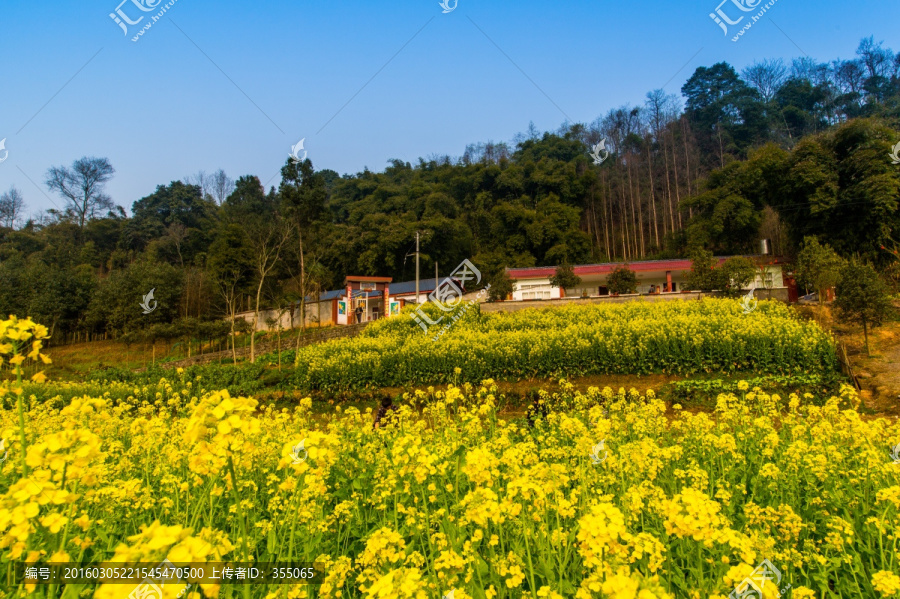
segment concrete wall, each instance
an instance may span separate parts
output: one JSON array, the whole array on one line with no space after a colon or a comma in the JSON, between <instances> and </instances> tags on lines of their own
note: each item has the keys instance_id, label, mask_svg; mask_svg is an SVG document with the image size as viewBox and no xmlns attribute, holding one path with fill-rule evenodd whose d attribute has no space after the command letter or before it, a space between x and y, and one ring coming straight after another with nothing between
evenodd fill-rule
<instances>
[{"instance_id":1,"label":"concrete wall","mask_svg":"<svg viewBox=\"0 0 900 599\"><path fill-rule=\"evenodd\" d=\"M560 288L552 286L548 278L543 279L529 279L516 282L513 294L513 300L518 301L537 301L535 300L523 300L523 296L529 296L534 297L534 294L539 294L546 298L551 300L560 298L562 294Z\"/></svg>"},{"instance_id":2,"label":"concrete wall","mask_svg":"<svg viewBox=\"0 0 900 599\"><path fill-rule=\"evenodd\" d=\"M306 304L306 327L326 326L332 324L332 301L327 301ZM257 331L277 330L278 326L279 314L278 310L261 310L256 328ZM294 310L293 321L291 313L287 311L280 315L281 328L287 330L300 327L300 309L298 305ZM252 325L254 315L254 311L237 313L236 318L245 320ZM268 318L277 321L271 326L267 325Z\"/></svg>"},{"instance_id":3,"label":"concrete wall","mask_svg":"<svg viewBox=\"0 0 900 599\"><path fill-rule=\"evenodd\" d=\"M551 286L549 278L520 279L515 283L516 287L512 295L514 301L537 301L523 299L530 292L543 293L544 297L550 299L559 299L562 294L559 288ZM662 287L667 283L666 271L637 271L637 292L644 294L649 293L651 286ZM580 296L583 290L588 290L588 294L593 297L597 297L599 286L606 286L607 275L583 275L581 284L575 289L566 290L565 296ZM767 276L775 288L783 288L781 265L768 265L767 270ZM683 291L687 284L686 277L687 271L669 271L677 292ZM762 276L759 272L750 287L761 289L766 287Z\"/></svg>"}]
</instances>

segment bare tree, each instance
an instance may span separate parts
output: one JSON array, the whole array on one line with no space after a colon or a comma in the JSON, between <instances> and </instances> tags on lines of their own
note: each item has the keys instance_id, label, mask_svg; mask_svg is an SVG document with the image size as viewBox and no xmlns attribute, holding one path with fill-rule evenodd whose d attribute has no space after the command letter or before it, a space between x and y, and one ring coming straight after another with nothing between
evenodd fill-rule
<instances>
[{"instance_id":1,"label":"bare tree","mask_svg":"<svg viewBox=\"0 0 900 599\"><path fill-rule=\"evenodd\" d=\"M832 69L831 65L824 63L820 63L813 59L807 56L793 59L790 71L790 78L795 79L806 79L814 86L822 85L831 83Z\"/></svg>"},{"instance_id":2,"label":"bare tree","mask_svg":"<svg viewBox=\"0 0 900 599\"><path fill-rule=\"evenodd\" d=\"M893 74L894 66L894 54L890 49L886 49L882 47L883 42L876 43L873 36L869 36L861 41L856 53L865 67L869 78L888 78Z\"/></svg>"},{"instance_id":3,"label":"bare tree","mask_svg":"<svg viewBox=\"0 0 900 599\"><path fill-rule=\"evenodd\" d=\"M75 161L70 169L66 167L52 167L48 170L46 184L50 190L59 193L67 202L66 211L72 215L82 229L87 221L91 219L99 212L113 210L115 206L109 196L104 193L104 187L116 171L106 158L84 157Z\"/></svg>"},{"instance_id":4,"label":"bare tree","mask_svg":"<svg viewBox=\"0 0 900 599\"><path fill-rule=\"evenodd\" d=\"M176 248L181 266L184 267L184 262L181 249L187 236L187 229L181 222L173 222L167 229L167 235L172 241Z\"/></svg>"},{"instance_id":5,"label":"bare tree","mask_svg":"<svg viewBox=\"0 0 900 599\"><path fill-rule=\"evenodd\" d=\"M295 231L292 225L276 215L273 219L263 219L250 225L245 228L249 245L252 249L252 260L253 268L257 281L257 287L251 336L251 348L250 353L251 363L255 363L255 334L259 320L260 306L266 279L279 263L283 249Z\"/></svg>"},{"instance_id":6,"label":"bare tree","mask_svg":"<svg viewBox=\"0 0 900 599\"><path fill-rule=\"evenodd\" d=\"M835 83L840 92L844 94L860 94L864 93L865 75L864 68L860 60L849 60L845 61L833 61L833 69L835 76Z\"/></svg>"},{"instance_id":7,"label":"bare tree","mask_svg":"<svg viewBox=\"0 0 900 599\"><path fill-rule=\"evenodd\" d=\"M29 217L29 221L38 229L42 228L53 222L53 217L49 210L45 211L40 210L35 212Z\"/></svg>"},{"instance_id":8,"label":"bare tree","mask_svg":"<svg viewBox=\"0 0 900 599\"><path fill-rule=\"evenodd\" d=\"M646 128L649 134L649 139L656 143L664 152L664 133L667 126L667 113L672 100L662 89L657 89L647 93L643 115ZM656 210L655 183L653 168L652 144L648 143L646 148L647 152L647 164L649 177L648 181L651 205L653 216L653 226L657 249L661 247L658 228L658 218ZM663 236L666 232L665 209L663 209ZM666 170L668 173L668 162L666 162Z\"/></svg>"},{"instance_id":9,"label":"bare tree","mask_svg":"<svg viewBox=\"0 0 900 599\"><path fill-rule=\"evenodd\" d=\"M199 187L201 191L201 197L205 198L208 196L212 197L212 176L207 174L202 169L195 174L186 176L182 179L183 183L187 185L193 185Z\"/></svg>"},{"instance_id":10,"label":"bare tree","mask_svg":"<svg viewBox=\"0 0 900 599\"><path fill-rule=\"evenodd\" d=\"M742 71L742 77L749 85L757 90L765 103L769 104L778 91L787 80L788 69L781 59L767 60L756 61Z\"/></svg>"},{"instance_id":11,"label":"bare tree","mask_svg":"<svg viewBox=\"0 0 900 599\"><path fill-rule=\"evenodd\" d=\"M224 302L230 323L230 337L232 346L233 360L234 364L237 364L236 346L236 316L241 300L241 293L240 288L244 273L239 265L232 263L228 268L218 272L214 279L217 290Z\"/></svg>"},{"instance_id":12,"label":"bare tree","mask_svg":"<svg viewBox=\"0 0 900 599\"><path fill-rule=\"evenodd\" d=\"M227 176L224 170L220 169L209 176L211 193L218 205L222 205L227 197L235 190L235 182Z\"/></svg>"},{"instance_id":13,"label":"bare tree","mask_svg":"<svg viewBox=\"0 0 900 599\"><path fill-rule=\"evenodd\" d=\"M18 224L21 219L26 206L22 194L15 186L11 186L9 191L3 193L0 197L0 226L12 229Z\"/></svg>"}]
</instances>

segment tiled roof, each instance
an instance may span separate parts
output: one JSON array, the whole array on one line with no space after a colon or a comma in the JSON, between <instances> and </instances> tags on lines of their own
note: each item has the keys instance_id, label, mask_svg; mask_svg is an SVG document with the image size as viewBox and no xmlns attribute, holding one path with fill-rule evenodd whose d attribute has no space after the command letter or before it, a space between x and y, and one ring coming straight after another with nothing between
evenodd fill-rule
<instances>
[{"instance_id":1,"label":"tiled roof","mask_svg":"<svg viewBox=\"0 0 900 599\"><path fill-rule=\"evenodd\" d=\"M415 280L389 284L389 292L391 296L415 295ZM334 290L321 293L319 297L321 301L328 301L343 298L346 292L346 288ZM419 288L420 294L426 295L435 289L435 281L432 277L428 279L420 279L419 284ZM381 298L383 295L383 291L369 291L367 296L371 299ZM355 290L353 297L365 298L366 292ZM313 302L313 298L308 296L306 301Z\"/></svg>"},{"instance_id":2,"label":"tiled roof","mask_svg":"<svg viewBox=\"0 0 900 599\"><path fill-rule=\"evenodd\" d=\"M342 289L324 292L319 295L319 301L329 301L333 299L338 299L343 298L346 292L346 288ZM369 291L353 290L352 298L364 298L367 296L371 299L379 298L383 296L383 291ZM311 296L307 296L307 302L312 302L316 300Z\"/></svg>"},{"instance_id":3,"label":"tiled roof","mask_svg":"<svg viewBox=\"0 0 900 599\"><path fill-rule=\"evenodd\" d=\"M389 290L391 295L402 295L415 294L415 280L403 282L395 283L390 284ZM431 278L429 279L420 279L419 286L420 293L428 294L435 289L435 280Z\"/></svg>"},{"instance_id":4,"label":"tiled roof","mask_svg":"<svg viewBox=\"0 0 900 599\"><path fill-rule=\"evenodd\" d=\"M676 259L672 260L661 260L595 264L589 265L579 265L573 266L574 274L580 276L612 273L615 268L625 265L631 270L635 272L660 271L685 271L691 269L692 263L690 259ZM513 279L549 278L555 275L557 267L553 266L540 267L520 268L507 269L507 273ZM716 257L720 266L728 257ZM773 259L777 263L778 259Z\"/></svg>"}]
</instances>

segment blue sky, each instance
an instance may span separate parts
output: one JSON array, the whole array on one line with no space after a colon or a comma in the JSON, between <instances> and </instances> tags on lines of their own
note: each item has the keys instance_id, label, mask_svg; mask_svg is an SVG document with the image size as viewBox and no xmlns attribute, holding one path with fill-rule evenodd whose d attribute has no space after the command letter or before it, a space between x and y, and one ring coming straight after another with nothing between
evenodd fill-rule
<instances>
[{"instance_id":1,"label":"blue sky","mask_svg":"<svg viewBox=\"0 0 900 599\"><path fill-rule=\"evenodd\" d=\"M232 178L251 173L272 184L292 145L302 138L316 168L330 168L342 173L382 169L391 157L413 162L432 153L459 156L469 142L509 140L533 121L540 130L556 129L566 119L588 123L614 106L642 103L647 91L664 86L675 94L695 68L724 60L740 69L758 58L810 56L818 60L853 57L860 38L871 35L900 51L900 3L870 0L805 2L780 0L735 44L709 17L719 0L616 2L609 0L562 2L459 0L456 10L444 15L437 0L380 2L305 0L257 2L179 0L135 43L130 39L156 12L141 13L129 0L121 8L132 20L148 15L125 36L109 16L121 0L88 0L80 2L5 0L0 8L0 35L4 56L0 66L0 139L6 138L7 159L0 164L0 192L16 184L33 212L63 203L43 186L46 170L86 155L107 156L118 172L107 188L114 201L130 211L132 203L164 184L201 170L224 169ZM739 13L729 1L723 8L734 19Z\"/></svg>"}]
</instances>

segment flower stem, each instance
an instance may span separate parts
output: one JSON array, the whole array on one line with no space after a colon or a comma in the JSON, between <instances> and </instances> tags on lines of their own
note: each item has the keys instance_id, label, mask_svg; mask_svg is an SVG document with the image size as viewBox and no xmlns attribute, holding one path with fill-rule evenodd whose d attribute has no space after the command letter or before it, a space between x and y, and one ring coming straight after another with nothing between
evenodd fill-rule
<instances>
[{"instance_id":1,"label":"flower stem","mask_svg":"<svg viewBox=\"0 0 900 599\"><path fill-rule=\"evenodd\" d=\"M27 447L26 440L25 428L24 407L21 366L17 364L16 368L17 382L17 406L20 440L20 460L23 478L28 475L28 470L25 456Z\"/></svg>"}]
</instances>

